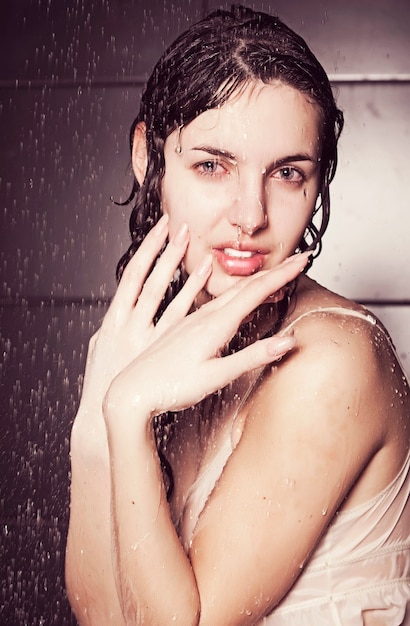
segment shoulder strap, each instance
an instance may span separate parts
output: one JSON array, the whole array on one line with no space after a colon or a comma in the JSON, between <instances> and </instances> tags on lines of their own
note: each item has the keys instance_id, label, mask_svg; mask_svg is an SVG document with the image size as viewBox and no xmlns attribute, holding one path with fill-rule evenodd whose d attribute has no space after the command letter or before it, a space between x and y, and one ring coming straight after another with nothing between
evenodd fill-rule
<instances>
[{"instance_id":1,"label":"shoulder strap","mask_svg":"<svg viewBox=\"0 0 410 626\"><path fill-rule=\"evenodd\" d=\"M280 330L280 334L286 332L303 319L317 313L328 313L337 315L354 317L362 319L374 326L378 326L390 340L390 338L385 328L380 323L375 316L366 310L360 311L343 307L338 307L334 306L332 307L320 307L306 311Z\"/></svg>"},{"instance_id":2,"label":"shoulder strap","mask_svg":"<svg viewBox=\"0 0 410 626\"><path fill-rule=\"evenodd\" d=\"M319 307L305 312L299 316L286 326L282 327L279 333L281 335L286 333L301 320L314 314L319 313L328 313L343 316L348 316L362 319L378 329L384 335L388 342L395 357L401 368L406 379L410 383L409 378L401 361L393 341L389 333L381 321L374 315L365 308L361 311L342 307L332 306L334 307Z\"/></svg>"}]
</instances>

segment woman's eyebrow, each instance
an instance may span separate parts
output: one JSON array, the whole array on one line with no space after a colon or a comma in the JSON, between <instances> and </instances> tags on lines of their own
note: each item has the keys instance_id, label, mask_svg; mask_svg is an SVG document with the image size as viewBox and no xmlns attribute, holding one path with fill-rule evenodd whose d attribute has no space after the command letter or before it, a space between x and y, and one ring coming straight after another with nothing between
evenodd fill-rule
<instances>
[{"instance_id":1,"label":"woman's eyebrow","mask_svg":"<svg viewBox=\"0 0 410 626\"><path fill-rule=\"evenodd\" d=\"M272 161L266 169L269 170L279 167L292 162L302 162L306 161L316 165L319 163L318 159L308 153L303 152L290 155ZM236 161L236 156L232 153L223 149L205 145L201 145L191 148L192 151L203 151L213 156L226 158L233 161Z\"/></svg>"},{"instance_id":2,"label":"woman's eyebrow","mask_svg":"<svg viewBox=\"0 0 410 626\"><path fill-rule=\"evenodd\" d=\"M317 166L319 160L308 153L298 153L293 155L289 155L273 161L268 169L273 169L284 165L293 162L303 162L305 161L310 162Z\"/></svg>"},{"instance_id":3,"label":"woman's eyebrow","mask_svg":"<svg viewBox=\"0 0 410 626\"><path fill-rule=\"evenodd\" d=\"M210 146L205 145L196 146L190 149L196 151L201 151L209 153L213 156L226 158L233 161L237 159L234 154L220 148L217 148Z\"/></svg>"}]
</instances>

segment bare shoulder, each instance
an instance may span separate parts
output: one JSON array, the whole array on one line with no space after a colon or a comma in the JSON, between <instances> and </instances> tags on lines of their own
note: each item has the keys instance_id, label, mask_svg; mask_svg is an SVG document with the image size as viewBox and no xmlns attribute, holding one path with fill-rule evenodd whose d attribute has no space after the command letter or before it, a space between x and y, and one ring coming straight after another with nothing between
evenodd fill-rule
<instances>
[{"instance_id":1,"label":"bare shoulder","mask_svg":"<svg viewBox=\"0 0 410 626\"><path fill-rule=\"evenodd\" d=\"M279 420L282 433L291 428L292 437L301 432L310 433L317 439L317 446L327 439L329 447L346 445L346 460L354 448L363 455L359 470L363 480L359 481L351 504L372 496L389 483L399 471L408 453L410 404L408 385L387 332L374 316L358 305L314 286L312 292L302 293L298 306L292 313L283 332L294 332L297 344L296 349L267 372L253 400L252 412L273 424Z\"/></svg>"},{"instance_id":2,"label":"bare shoulder","mask_svg":"<svg viewBox=\"0 0 410 626\"><path fill-rule=\"evenodd\" d=\"M327 290L316 283L305 277L297 296L297 304L284 325L283 332L293 331L297 337L299 349L296 354L300 360L309 359L318 354L315 366L325 368L330 365L342 369L347 366L359 377L354 380L364 380L379 376L385 381L386 377L391 381L397 377L403 382L403 373L388 332L374 314L362 306ZM347 383L353 377L349 376L345 379Z\"/></svg>"},{"instance_id":3,"label":"bare shoulder","mask_svg":"<svg viewBox=\"0 0 410 626\"><path fill-rule=\"evenodd\" d=\"M398 473L408 447L404 413L410 408L395 400L391 385L393 377L401 378L392 365L394 355L382 331L379 339L377 325L351 315L325 314L324 308L347 306L319 289L312 299L302 294L297 307L288 321L296 334L297 348L280 362L265 370L241 413L241 435L197 523L190 554L197 579L215 597L220 580L231 579L232 598L223 596L227 606L235 606L238 598L270 597L270 607L274 606L288 590L337 511L365 502L381 492ZM387 375L382 371L387 363L390 367ZM248 541L243 542L245 528Z\"/></svg>"}]
</instances>

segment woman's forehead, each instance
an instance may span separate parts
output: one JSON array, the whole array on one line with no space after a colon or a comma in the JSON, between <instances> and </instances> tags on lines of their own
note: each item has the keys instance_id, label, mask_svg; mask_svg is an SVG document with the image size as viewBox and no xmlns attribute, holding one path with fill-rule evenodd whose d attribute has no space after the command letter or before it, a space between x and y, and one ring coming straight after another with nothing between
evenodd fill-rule
<instances>
[{"instance_id":1,"label":"woman's forehead","mask_svg":"<svg viewBox=\"0 0 410 626\"><path fill-rule=\"evenodd\" d=\"M265 146L269 143L300 150L319 143L321 132L321 118L319 107L300 91L279 81L272 83L252 83L239 90L220 106L203 112L183 129L184 143L193 143L210 142L234 153L238 159L244 150Z\"/></svg>"}]
</instances>

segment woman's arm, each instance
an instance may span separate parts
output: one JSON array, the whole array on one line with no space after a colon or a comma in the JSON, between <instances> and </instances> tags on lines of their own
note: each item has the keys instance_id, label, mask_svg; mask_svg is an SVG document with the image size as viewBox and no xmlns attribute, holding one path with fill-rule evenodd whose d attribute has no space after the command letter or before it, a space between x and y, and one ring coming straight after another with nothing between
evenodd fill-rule
<instances>
[{"instance_id":1,"label":"woman's arm","mask_svg":"<svg viewBox=\"0 0 410 626\"><path fill-rule=\"evenodd\" d=\"M382 376L368 338L361 341L331 323L318 325L316 320L304 322L305 331L299 334L299 350L266 379L250 408L243 434L200 518L188 557L183 551L170 519L154 444L148 427L150 415L173 405L177 409L193 402L192 388L201 393L198 378L203 380L204 393L209 393L216 379L221 380L221 368L237 375L248 358L256 366L262 365L266 343L258 342L241 353L221 359L213 359L215 335L226 330L212 332L211 318L222 323L234 315L239 303L232 298L219 309L200 309L196 320L171 331L164 342L155 343L117 379L108 394L105 410L109 438L113 492L112 504L115 569L122 608L127 623L166 624L176 623L209 626L250 626L272 609L288 591L341 503L383 443L386 399L377 395ZM128 402L124 403L124 391L133 379L140 381L131 410ZM202 321L208 330L205 343L195 334ZM183 338L188 348L178 354L174 347L181 344ZM155 371L159 380L158 399L151 381L155 380ZM238 291L237 300L246 300L247 295ZM186 380L180 384L184 370Z\"/></svg>"},{"instance_id":2,"label":"woman's arm","mask_svg":"<svg viewBox=\"0 0 410 626\"><path fill-rule=\"evenodd\" d=\"M215 356L234 333L244 317L269 295L294 278L303 268L307 259L304 254L273 272L242 281L230 291L197 312L185 318L196 296L203 287L211 271L210 259L206 259L189 278L184 288L171 304L155 327L152 320L167 286L185 251L189 235L183 229L165 251L151 276L145 281L147 272L166 238L166 226L163 222L151 233L126 269L115 297L101 328L91 341L81 404L73 429L71 444L72 474L70 526L67 547L66 578L70 601L81 624L122 623L138 623L139 615L155 610L157 615L175 615L184 604L184 623L195 621L198 610L198 594L190 563L183 552L170 521L156 449L150 433L152 414L196 403L200 398L223 386L243 372L281 357L292 345L275 338L249 346L246 355L232 355L223 366ZM137 568L134 558L146 553L147 568ZM216 329L213 344L209 342L209 328ZM105 396L105 425L102 414L102 403ZM174 598L166 590L178 590ZM106 424L109 433L110 449L107 443ZM190 355L184 352L187 345L192 349ZM161 618L147 623L164 623ZM163 377L160 372L162 365L166 365ZM152 541L161 534L161 542ZM175 356L180 360L175 368ZM156 588L154 601L151 593Z\"/></svg>"},{"instance_id":3,"label":"woman's arm","mask_svg":"<svg viewBox=\"0 0 410 626\"><path fill-rule=\"evenodd\" d=\"M168 232L166 215L149 234L128 265L101 327L90 341L80 407L75 419L71 437L71 487L70 520L66 554L66 584L70 602L81 624L95 624L112 623L119 626L122 622L122 615L114 580L111 553L111 487L110 462L106 431L102 411L103 399L113 379L139 354L181 316L185 315L198 291L202 288L210 271L205 265L187 283L184 291L169 309L159 325L154 326L152 319L169 283L185 252L189 234L183 229L166 248L155 268L147 280L147 275L156 257L165 243Z\"/></svg>"}]
</instances>

